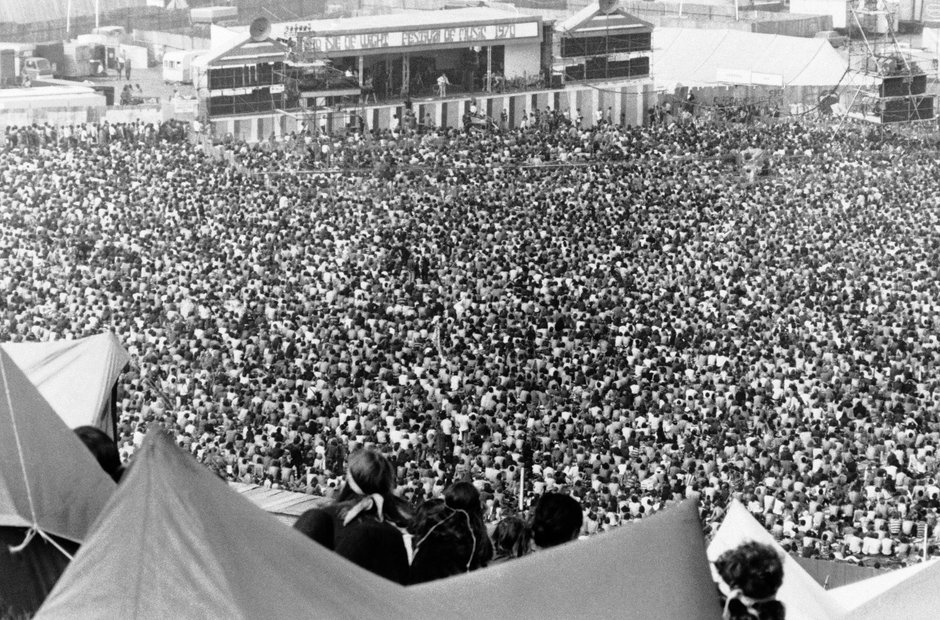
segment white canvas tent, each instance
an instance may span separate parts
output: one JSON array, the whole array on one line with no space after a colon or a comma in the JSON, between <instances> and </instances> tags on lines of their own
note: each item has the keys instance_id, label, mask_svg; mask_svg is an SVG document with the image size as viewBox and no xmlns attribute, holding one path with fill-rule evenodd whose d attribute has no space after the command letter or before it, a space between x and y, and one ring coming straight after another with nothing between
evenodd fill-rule
<instances>
[{"instance_id":1,"label":"white canvas tent","mask_svg":"<svg viewBox=\"0 0 940 620\"><path fill-rule=\"evenodd\" d=\"M692 500L614 532L465 575L407 588L369 573L277 521L231 489L159 431L150 432L121 485L111 497L88 538L40 610L36 618L377 618L523 618L616 617L717 618L720 614L717 593L709 575L696 505Z\"/></svg>"},{"instance_id":2,"label":"white canvas tent","mask_svg":"<svg viewBox=\"0 0 940 620\"><path fill-rule=\"evenodd\" d=\"M834 87L846 79L847 61L824 39L808 38L715 29L656 28L653 32L653 78L658 87L672 90L677 85L701 87L732 83L739 84L762 84L772 86Z\"/></svg>"},{"instance_id":3,"label":"white canvas tent","mask_svg":"<svg viewBox=\"0 0 940 620\"><path fill-rule=\"evenodd\" d=\"M114 385L130 358L114 334L109 332L81 339L33 343L5 343L0 346L23 371L69 428L90 425L99 428L110 436L114 436L114 423L109 406Z\"/></svg>"},{"instance_id":4,"label":"white canvas tent","mask_svg":"<svg viewBox=\"0 0 940 620\"><path fill-rule=\"evenodd\" d=\"M406 588L364 570L301 534L259 509L174 444L173 439L159 431L152 431L136 454L134 462L93 527L92 531L35 618L181 618L253 619L258 618L448 618L447 602L415 598Z\"/></svg>"},{"instance_id":5,"label":"white canvas tent","mask_svg":"<svg viewBox=\"0 0 940 620\"><path fill-rule=\"evenodd\" d=\"M784 559L784 581L776 596L786 606L786 616L788 620L820 620L841 618L842 614L840 607L829 595L792 557L787 554L767 531L753 517L739 501L733 500L722 523L708 548L708 559L713 563L724 551L732 549L745 542L753 541L773 546Z\"/></svg>"},{"instance_id":6,"label":"white canvas tent","mask_svg":"<svg viewBox=\"0 0 940 620\"><path fill-rule=\"evenodd\" d=\"M54 413L47 402L5 351L0 350L0 526L23 527L36 527L44 532L81 543L114 488L114 482L102 470L90 452Z\"/></svg>"},{"instance_id":7,"label":"white canvas tent","mask_svg":"<svg viewBox=\"0 0 940 620\"><path fill-rule=\"evenodd\" d=\"M696 499L689 499L649 517L588 539L545 550L486 569L411 587L410 591L429 599L447 601L453 610L448 617L533 619L562 618L680 619L685 620L720 618L721 612L717 590L708 568Z\"/></svg>"},{"instance_id":8,"label":"white canvas tent","mask_svg":"<svg viewBox=\"0 0 940 620\"><path fill-rule=\"evenodd\" d=\"M75 544L83 541L114 489L116 484L103 471L90 452L66 426L6 352L0 349L0 616L11 610L14 617L31 614L47 595L67 564L67 557L63 551L74 551Z\"/></svg>"},{"instance_id":9,"label":"white canvas tent","mask_svg":"<svg viewBox=\"0 0 940 620\"><path fill-rule=\"evenodd\" d=\"M901 618L909 620L936 618L940 611L940 560L931 560L838 588L830 591L831 597L842 607L845 620L883 620L889 618Z\"/></svg>"}]
</instances>

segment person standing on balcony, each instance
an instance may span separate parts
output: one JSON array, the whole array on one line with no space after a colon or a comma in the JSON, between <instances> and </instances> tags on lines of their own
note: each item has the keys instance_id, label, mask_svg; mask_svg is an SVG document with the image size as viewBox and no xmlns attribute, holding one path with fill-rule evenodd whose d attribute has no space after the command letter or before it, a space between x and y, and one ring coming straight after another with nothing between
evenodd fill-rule
<instances>
[{"instance_id":1,"label":"person standing on balcony","mask_svg":"<svg viewBox=\"0 0 940 620\"><path fill-rule=\"evenodd\" d=\"M437 79L438 90L439 92L439 96L443 98L447 96L447 87L450 83L446 73L442 73Z\"/></svg>"}]
</instances>

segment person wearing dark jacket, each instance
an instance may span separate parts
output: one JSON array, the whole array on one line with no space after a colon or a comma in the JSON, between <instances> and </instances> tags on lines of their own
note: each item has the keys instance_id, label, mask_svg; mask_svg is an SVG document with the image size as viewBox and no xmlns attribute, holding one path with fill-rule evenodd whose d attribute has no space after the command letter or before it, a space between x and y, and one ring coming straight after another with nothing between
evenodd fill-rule
<instances>
[{"instance_id":1,"label":"person wearing dark jacket","mask_svg":"<svg viewBox=\"0 0 940 620\"><path fill-rule=\"evenodd\" d=\"M334 503L324 507L311 509L300 516L294 527L315 541L373 573L404 585L408 583L409 561L404 532L410 521L405 502L393 495L394 469L384 456L370 449L362 449L350 454L345 484Z\"/></svg>"},{"instance_id":2,"label":"person wearing dark jacket","mask_svg":"<svg viewBox=\"0 0 940 620\"><path fill-rule=\"evenodd\" d=\"M478 490L470 482L458 482L445 489L443 501L439 499L426 501L418 512L412 528L415 551L411 569L411 584L421 583L471 571L486 566L493 557L493 548L485 527Z\"/></svg>"}]
</instances>

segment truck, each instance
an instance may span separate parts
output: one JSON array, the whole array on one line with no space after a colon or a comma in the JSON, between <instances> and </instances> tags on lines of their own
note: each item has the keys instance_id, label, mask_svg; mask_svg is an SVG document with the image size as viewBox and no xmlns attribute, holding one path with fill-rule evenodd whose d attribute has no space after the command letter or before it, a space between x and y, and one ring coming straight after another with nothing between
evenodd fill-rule
<instances>
[{"instance_id":1,"label":"truck","mask_svg":"<svg viewBox=\"0 0 940 620\"><path fill-rule=\"evenodd\" d=\"M0 43L0 86L7 87L27 86L34 82L53 78L52 67L48 60L35 54L35 46L31 44L16 44Z\"/></svg>"},{"instance_id":2,"label":"truck","mask_svg":"<svg viewBox=\"0 0 940 620\"><path fill-rule=\"evenodd\" d=\"M35 55L46 59L51 64L53 73L56 78L73 80L106 75L108 62L107 46L100 44L75 41L59 41L54 43L36 44Z\"/></svg>"},{"instance_id":3,"label":"truck","mask_svg":"<svg viewBox=\"0 0 940 620\"><path fill-rule=\"evenodd\" d=\"M21 59L19 67L19 74L21 77L21 81L29 81L31 82L39 80L50 79L54 77L52 67L48 60L44 58L36 56L28 56Z\"/></svg>"}]
</instances>

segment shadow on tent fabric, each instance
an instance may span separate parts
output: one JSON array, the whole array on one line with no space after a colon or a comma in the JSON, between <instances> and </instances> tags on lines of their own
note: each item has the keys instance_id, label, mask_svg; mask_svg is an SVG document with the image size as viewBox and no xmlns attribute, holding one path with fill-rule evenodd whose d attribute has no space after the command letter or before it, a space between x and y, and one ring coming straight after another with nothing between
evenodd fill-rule
<instances>
[{"instance_id":1,"label":"shadow on tent fabric","mask_svg":"<svg viewBox=\"0 0 940 620\"><path fill-rule=\"evenodd\" d=\"M32 616L39 608L69 563L68 558L52 545L39 536L34 536L25 549L16 553L11 553L10 546L16 546L22 543L26 535L26 528L18 527L0 527L0 618L27 616ZM56 537L56 542L71 555L77 552L79 545L71 541Z\"/></svg>"}]
</instances>

